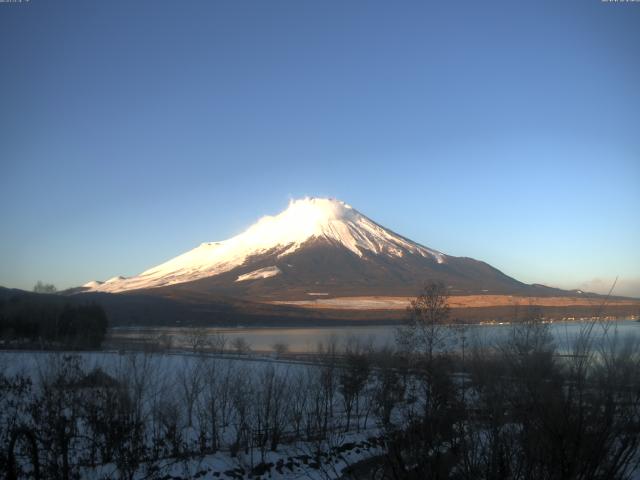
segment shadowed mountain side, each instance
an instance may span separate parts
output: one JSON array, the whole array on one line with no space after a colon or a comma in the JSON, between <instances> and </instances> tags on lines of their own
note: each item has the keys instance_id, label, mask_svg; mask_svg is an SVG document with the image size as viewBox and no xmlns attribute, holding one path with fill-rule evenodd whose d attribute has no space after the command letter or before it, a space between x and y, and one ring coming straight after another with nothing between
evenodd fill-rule
<instances>
[{"instance_id":1,"label":"shadowed mountain side","mask_svg":"<svg viewBox=\"0 0 640 480\"><path fill-rule=\"evenodd\" d=\"M418 255L408 255L393 257L364 253L362 257L328 240L316 239L307 242L298 250L285 256L276 251L250 257L243 265L224 273L190 282L143 290L147 294L174 297L189 295L221 295L257 301L309 299L309 294L321 294L328 298L337 296L380 295L400 295L415 296L427 280L443 281L449 288L450 294L513 294L537 296L566 295L570 292L538 285L527 285L508 276L484 262L469 258L448 256L446 263L439 263L432 258ZM261 278L238 281L238 279L260 270L276 267L279 273L268 278Z\"/></svg>"}]
</instances>

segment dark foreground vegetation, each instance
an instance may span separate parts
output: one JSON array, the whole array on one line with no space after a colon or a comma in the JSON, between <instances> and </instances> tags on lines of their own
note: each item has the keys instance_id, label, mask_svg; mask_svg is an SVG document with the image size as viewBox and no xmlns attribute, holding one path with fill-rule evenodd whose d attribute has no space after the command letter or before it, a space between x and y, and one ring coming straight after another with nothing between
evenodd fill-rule
<instances>
[{"instance_id":1,"label":"dark foreground vegetation","mask_svg":"<svg viewBox=\"0 0 640 480\"><path fill-rule=\"evenodd\" d=\"M106 334L108 323L107 317L102 307L96 304L69 304L64 297L23 292L0 298L0 344L3 348L72 349L92 349L99 348ZM36 290L40 293L53 293L54 289L42 290L51 286L43 285L36 285Z\"/></svg>"},{"instance_id":2,"label":"dark foreground vegetation","mask_svg":"<svg viewBox=\"0 0 640 480\"><path fill-rule=\"evenodd\" d=\"M525 309L507 337L492 346L470 337L464 326L444 326L449 312L443 288L431 284L411 306L411 322L398 332L397 349L377 350L355 341L331 339L319 345L317 359L303 364L267 361L234 347L232 355L221 341L218 354L202 353L206 341L200 338L189 354L136 353L128 354L49 354L40 363L0 368L0 469L11 478L73 479L78 478L265 478L290 471L293 477L375 479L577 479L612 480L629 478L638 467L640 432L640 352L637 341L620 339L608 323L587 323L569 351L559 351L535 310ZM227 457L236 466L225 471L201 462L215 454ZM174 466L183 465L178 476Z\"/></svg>"}]
</instances>

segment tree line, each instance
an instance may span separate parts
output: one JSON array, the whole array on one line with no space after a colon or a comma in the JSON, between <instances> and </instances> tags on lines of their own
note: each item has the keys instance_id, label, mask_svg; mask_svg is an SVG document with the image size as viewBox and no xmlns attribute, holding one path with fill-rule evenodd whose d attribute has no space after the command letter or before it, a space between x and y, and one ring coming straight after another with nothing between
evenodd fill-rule
<instances>
[{"instance_id":1,"label":"tree line","mask_svg":"<svg viewBox=\"0 0 640 480\"><path fill-rule=\"evenodd\" d=\"M0 339L5 347L18 348L22 347L43 348L78 348L85 349L98 348L104 339L108 325L108 318L103 308L97 304L71 305L65 298L49 295L25 294L13 294L7 298L0 298Z\"/></svg>"}]
</instances>

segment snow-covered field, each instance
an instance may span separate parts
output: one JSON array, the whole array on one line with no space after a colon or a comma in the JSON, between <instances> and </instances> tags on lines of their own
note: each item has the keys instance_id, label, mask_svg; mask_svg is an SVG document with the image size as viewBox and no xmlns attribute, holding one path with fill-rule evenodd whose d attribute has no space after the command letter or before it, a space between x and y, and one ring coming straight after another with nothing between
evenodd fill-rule
<instances>
[{"instance_id":1,"label":"snow-covered field","mask_svg":"<svg viewBox=\"0 0 640 480\"><path fill-rule=\"evenodd\" d=\"M5 378L25 377L33 382L32 390L22 397L17 390L9 390L2 400L0 440L5 441L11 426L36 423L31 427L41 438L51 434L47 426L37 424L39 418L63 417L68 424L67 429L70 461L81 478L95 479L110 478L338 478L344 468L377 453L379 432L369 403L366 407L368 418L352 415L350 429L344 429L344 411L334 384L327 390L319 389L323 367L276 360L271 357L191 354L186 352L167 354L96 352L73 353L13 352L0 352L0 374ZM54 451L61 451L58 444L51 452L40 451L40 463L60 461L51 458ZM96 442L124 442L125 449L96 447ZM118 438L117 429L107 435L108 423L119 424L127 432ZM28 452L24 448L18 458L28 465ZM122 388L126 391L126 403L118 403ZM112 385L118 393L112 398L106 392ZM53 406L43 397L56 398ZM138 438L138 444L133 446L131 438ZM365 409L364 394L359 404ZM114 412L100 411L109 406Z\"/></svg>"}]
</instances>

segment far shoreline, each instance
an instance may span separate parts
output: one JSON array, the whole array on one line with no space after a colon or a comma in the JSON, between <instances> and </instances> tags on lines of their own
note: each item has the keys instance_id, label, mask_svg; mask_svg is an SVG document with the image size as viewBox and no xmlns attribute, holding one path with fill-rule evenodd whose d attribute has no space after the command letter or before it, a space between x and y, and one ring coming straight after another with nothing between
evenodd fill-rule
<instances>
[{"instance_id":1,"label":"far shoreline","mask_svg":"<svg viewBox=\"0 0 640 480\"><path fill-rule=\"evenodd\" d=\"M226 326L204 325L133 325L108 327L108 332L124 332L128 331L145 332L179 330L208 330L220 333L249 332L263 330L275 331L280 330L316 330L342 328L398 327L406 325L407 321L371 322L363 320L349 323L334 322L328 323L312 323L305 325L248 325ZM541 324L572 324L594 322L640 322L638 316L631 315L622 317L561 319L555 320L542 318ZM477 322L449 322L441 324L445 326L505 326L516 325L520 322L514 321L481 321Z\"/></svg>"}]
</instances>

